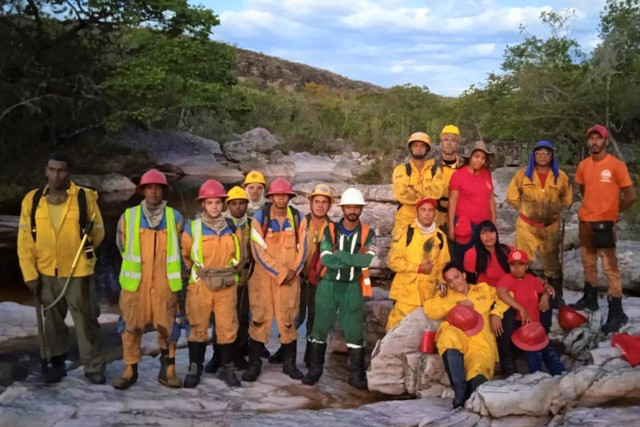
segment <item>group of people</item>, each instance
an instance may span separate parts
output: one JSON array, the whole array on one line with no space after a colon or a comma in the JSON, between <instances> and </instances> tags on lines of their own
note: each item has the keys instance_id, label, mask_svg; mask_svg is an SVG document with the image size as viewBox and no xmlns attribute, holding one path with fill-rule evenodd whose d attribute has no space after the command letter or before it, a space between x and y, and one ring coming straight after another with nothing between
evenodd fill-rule
<instances>
[{"instance_id":1,"label":"group of people","mask_svg":"<svg viewBox=\"0 0 640 427\"><path fill-rule=\"evenodd\" d=\"M323 372L328 333L338 319L344 331L349 355L349 385L366 390L363 305L372 288L368 268L375 254L373 230L359 220L366 202L360 190L350 187L340 196L341 219L333 223L327 213L336 200L328 184L318 184L309 196L310 214L303 215L289 203L295 194L290 183L281 177L268 184L260 171L249 171L242 185L227 190L216 180L205 181L198 191L199 214L189 221L167 204L168 178L152 168L141 177L138 189L144 200L125 211L118 223L117 245L122 255L120 304L124 370L112 383L116 389L127 389L136 382L141 354L141 338L148 324L154 327L161 352L158 382L169 387L197 387L203 371L214 373L229 386L241 386L237 371L243 370L242 381L257 381L264 357L282 365L283 373L308 385L316 384ZM503 375L514 373L513 342L524 350L530 371L540 370L543 360L553 375L565 370L547 335L553 308L563 307L560 250L562 212L573 204L572 186L566 173L560 170L552 143L543 140L534 145L527 166L516 173L508 186L507 201L518 210L514 248L499 242L494 187L489 166L493 154L482 140L470 144L463 156L458 153L459 128L447 124L440 134L440 154L428 159L433 143L428 133L416 132L408 140L409 161L393 170L393 192L399 204L387 264L395 273L389 296L395 302L386 327L390 330L412 311L421 307L429 317L442 320L435 341L455 392L454 407L461 406L478 385L492 378L499 358ZM80 356L90 383L106 383L95 292L89 281L96 261L92 253L105 236L95 191L80 187L69 179L71 163L65 156L53 155L46 165L47 186L29 192L22 203L17 249L25 282L46 308L44 327L49 370L45 381L58 382L64 377L68 332L64 319L70 309L76 327ZM608 129L596 124L586 132L590 156L579 164L575 178L584 197L579 211L581 255L585 271L584 295L574 307L597 310L597 260L600 256L609 285L609 314L602 332L615 332L628 320L621 306L622 291L615 249L617 216L635 202L636 196L625 164L607 153ZM184 381L177 376L175 366L176 343L183 329L188 333L189 368ZM304 361L309 370L305 375L296 366L298 329L306 320L307 338ZM275 317L281 348L272 355L265 349ZM544 267L544 281L533 275L528 266L537 258ZM207 343L213 342L214 357L204 365Z\"/></svg>"},{"instance_id":2,"label":"group of people","mask_svg":"<svg viewBox=\"0 0 640 427\"><path fill-rule=\"evenodd\" d=\"M587 130L587 147L591 155L579 164L575 178L583 196L578 215L581 252L585 281L583 297L570 308L564 305L560 256L563 234L562 213L574 203L572 186L566 172L560 171L552 142L540 141L535 144L525 167L517 171L508 186L506 201L518 211L514 247L500 243L496 222L496 205L490 165L493 154L482 140L469 144L464 155L458 154L459 128L447 124L440 133L441 152L439 156L426 160L433 144L431 137L422 131L412 134L408 140L409 162L397 166L393 173L393 192L399 204L388 262L389 268L396 272L389 296L396 301L388 319L387 330L392 329L410 312L421 306L430 318L443 319L436 336L436 345L455 393L454 407L461 406L478 385L492 378L495 364L499 358L502 373L507 376L515 372L514 345L524 351L530 372L540 371L543 360L551 374L557 375L566 370L557 352L549 342L547 334L551 324L552 308L562 308L561 314L573 315L571 310L597 310L597 261L600 256L609 286L609 308L607 320L600 329L605 333L615 332L628 321L622 306L622 289L615 248L617 216L635 202L636 196L626 165L620 160L607 153L609 134L605 127L597 124ZM542 280L531 273L531 265L536 258L543 266Z\"/></svg>"}]
</instances>

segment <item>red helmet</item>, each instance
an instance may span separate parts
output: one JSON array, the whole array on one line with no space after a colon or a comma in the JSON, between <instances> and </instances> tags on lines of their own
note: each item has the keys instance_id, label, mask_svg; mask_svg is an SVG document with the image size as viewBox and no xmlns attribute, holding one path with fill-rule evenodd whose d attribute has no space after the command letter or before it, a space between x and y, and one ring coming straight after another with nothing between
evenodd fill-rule
<instances>
[{"instance_id":1,"label":"red helmet","mask_svg":"<svg viewBox=\"0 0 640 427\"><path fill-rule=\"evenodd\" d=\"M576 310L566 305L559 307L558 320L561 327L566 330L571 330L581 326L587 322L587 318L583 314Z\"/></svg>"},{"instance_id":2,"label":"red helmet","mask_svg":"<svg viewBox=\"0 0 640 427\"><path fill-rule=\"evenodd\" d=\"M547 346L549 342L549 340L544 328L540 322L531 322L524 325L514 331L511 338L513 343L519 348L526 351L537 351L541 350Z\"/></svg>"},{"instance_id":3,"label":"red helmet","mask_svg":"<svg viewBox=\"0 0 640 427\"><path fill-rule=\"evenodd\" d=\"M226 198L227 196L226 192L222 184L214 179L211 179L204 182L200 188L198 196L196 200L199 200L213 198Z\"/></svg>"},{"instance_id":4,"label":"red helmet","mask_svg":"<svg viewBox=\"0 0 640 427\"><path fill-rule=\"evenodd\" d=\"M640 364L640 336L634 336L627 334L613 334L611 341L612 346L617 347L621 352L626 361L634 367Z\"/></svg>"},{"instance_id":5,"label":"red helmet","mask_svg":"<svg viewBox=\"0 0 640 427\"><path fill-rule=\"evenodd\" d=\"M277 178L279 179L274 180L269 187L269 190L266 196L270 196L278 194L286 194L295 197L297 193L293 192L291 183L286 180L282 178Z\"/></svg>"},{"instance_id":6,"label":"red helmet","mask_svg":"<svg viewBox=\"0 0 640 427\"><path fill-rule=\"evenodd\" d=\"M478 312L472 308L466 305L461 305L459 304L449 311L446 320L452 325L462 330L467 336L471 336L475 335L481 331L484 324L484 320Z\"/></svg>"},{"instance_id":7,"label":"red helmet","mask_svg":"<svg viewBox=\"0 0 640 427\"><path fill-rule=\"evenodd\" d=\"M166 176L161 172L155 169L150 169L142 175L139 184L140 188L141 187L148 184L158 184L168 186L168 182Z\"/></svg>"}]
</instances>

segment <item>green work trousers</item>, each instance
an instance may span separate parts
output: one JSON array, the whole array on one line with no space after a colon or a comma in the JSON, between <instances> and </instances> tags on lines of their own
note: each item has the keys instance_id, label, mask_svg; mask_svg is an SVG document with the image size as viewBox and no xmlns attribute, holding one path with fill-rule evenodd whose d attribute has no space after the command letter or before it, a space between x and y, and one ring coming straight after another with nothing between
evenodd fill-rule
<instances>
[{"instance_id":1,"label":"green work trousers","mask_svg":"<svg viewBox=\"0 0 640 427\"><path fill-rule=\"evenodd\" d=\"M69 344L69 330L65 322L67 311L71 312L77 336L80 359L85 368L85 372L103 372L105 367L102 352L102 340L98 321L99 311L95 292L90 283L91 276L72 278L64 295L57 304L45 313L44 325L48 357L64 355L67 351ZM47 306L53 302L63 289L66 278L58 278L40 275L42 305Z\"/></svg>"},{"instance_id":2,"label":"green work trousers","mask_svg":"<svg viewBox=\"0 0 640 427\"><path fill-rule=\"evenodd\" d=\"M363 311L364 303L359 282L337 282L322 278L316 289L314 323L310 341L326 343L328 334L335 324L336 319L338 319L344 332L346 343L353 347L364 347L363 326Z\"/></svg>"}]
</instances>

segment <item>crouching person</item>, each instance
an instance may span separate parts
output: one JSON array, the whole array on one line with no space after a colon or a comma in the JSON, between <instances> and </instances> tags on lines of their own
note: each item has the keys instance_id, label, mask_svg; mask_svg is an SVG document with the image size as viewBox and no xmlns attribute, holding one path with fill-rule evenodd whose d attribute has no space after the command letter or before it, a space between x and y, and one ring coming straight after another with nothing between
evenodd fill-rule
<instances>
[{"instance_id":1,"label":"crouching person","mask_svg":"<svg viewBox=\"0 0 640 427\"><path fill-rule=\"evenodd\" d=\"M462 407L468 398L478 386L493 377L495 364L498 359L498 355L495 334L501 330L501 319L508 306L498 298L495 288L485 283L480 283L471 287L467 282L466 276L461 266L454 262L450 262L443 268L443 275L447 285L447 293L443 296L436 296L424 302L424 309L427 316L436 320L443 319L436 335L436 344L455 394L453 402L453 408Z\"/></svg>"},{"instance_id":2,"label":"crouching person","mask_svg":"<svg viewBox=\"0 0 640 427\"><path fill-rule=\"evenodd\" d=\"M240 229L236 229L232 221L228 220L221 215L225 199L227 195L222 185L217 180L208 180L201 186L197 200L201 201L203 211L201 217L190 222L182 236L182 254L186 265L191 271L187 294L186 309L191 331L188 339L189 357L189 370L183 384L185 388L195 388L199 383L208 341L208 331L211 313L214 314L220 365L216 376L230 386L235 387L242 385L235 374L233 366L234 346L238 329L238 321L236 312L238 275L235 267L241 264L242 257L240 243L242 238Z\"/></svg>"},{"instance_id":3,"label":"crouching person","mask_svg":"<svg viewBox=\"0 0 640 427\"><path fill-rule=\"evenodd\" d=\"M372 244L374 233L366 224L361 223L359 219L366 204L361 192L354 188L349 188L343 193L340 203L344 217L340 222L329 224L325 229L324 236L320 246L321 261L325 269L323 276L317 286L315 305L315 316L312 333L308 341L310 348L310 369L303 379L303 384L312 385L318 381L323 372L328 334L338 318L344 331L349 357L349 372L348 383L359 389L367 389L367 381L365 371L365 351L363 331L363 296L371 296L371 286L368 272L368 268L375 254Z\"/></svg>"}]
</instances>

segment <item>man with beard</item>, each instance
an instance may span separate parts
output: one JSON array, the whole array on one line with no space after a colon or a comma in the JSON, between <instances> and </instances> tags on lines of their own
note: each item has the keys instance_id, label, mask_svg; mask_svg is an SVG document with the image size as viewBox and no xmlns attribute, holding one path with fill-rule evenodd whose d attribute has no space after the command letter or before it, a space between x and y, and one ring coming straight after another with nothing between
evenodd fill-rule
<instances>
[{"instance_id":1,"label":"man with beard","mask_svg":"<svg viewBox=\"0 0 640 427\"><path fill-rule=\"evenodd\" d=\"M60 382L66 374L65 363L69 334L65 321L67 310L71 311L77 336L80 358L85 368L85 376L91 383L102 384L106 382L101 346L100 326L97 320L99 312L94 290L90 283L96 260L93 248L99 246L104 238L104 226L97 202L98 194L94 191L80 187L70 180L70 161L65 155L55 154L50 156L45 171L47 185L43 188L33 190L26 195L22 203L17 245L20 266L25 283L34 295L39 296L44 307L53 303L64 290L65 282L69 282L63 297L46 313L44 324L46 335L45 345L50 365L44 382L53 383ZM88 239L93 244L85 247L72 270L74 260L89 220L94 222Z\"/></svg>"},{"instance_id":2,"label":"man with beard","mask_svg":"<svg viewBox=\"0 0 640 427\"><path fill-rule=\"evenodd\" d=\"M123 258L119 279L122 290L119 303L124 323L122 334L123 355L125 371L113 381L113 387L120 390L127 389L138 380L138 364L141 358L141 339L147 325L152 324L155 330L161 353L160 359L161 367L157 378L160 383L168 387L181 388L182 382L175 372L175 359L176 343L170 339L175 315L179 312L178 295L183 286L181 275L180 237L183 227L183 219L178 211L168 206L164 197L168 189L168 183L165 175L156 169L151 169L142 175L138 189L144 198L138 206L128 208L119 220L116 241Z\"/></svg>"},{"instance_id":3,"label":"man with beard","mask_svg":"<svg viewBox=\"0 0 640 427\"><path fill-rule=\"evenodd\" d=\"M584 198L578 213L580 246L585 280L584 295L573 307L579 309L598 310L597 291L597 261L599 256L602 261L603 269L609 285L609 310L606 323L602 327L602 332L607 333L615 332L629 320L622 308L622 287L615 246L616 238L616 224L620 213L633 205L637 197L625 163L606 152L609 142L609 131L604 126L596 125L587 130L587 146L591 155L579 163L575 177Z\"/></svg>"},{"instance_id":4,"label":"man with beard","mask_svg":"<svg viewBox=\"0 0 640 427\"><path fill-rule=\"evenodd\" d=\"M411 157L408 163L397 166L393 171L392 180L394 197L399 203L399 208L395 218L394 228L392 233L394 240L398 239L407 226L414 222L416 218L416 202L421 198L428 198L439 199L442 194L442 171L437 168L434 172L425 159L432 146L432 141L429 135L423 132L415 132L409 138L407 147L410 153Z\"/></svg>"},{"instance_id":5,"label":"man with beard","mask_svg":"<svg viewBox=\"0 0 640 427\"><path fill-rule=\"evenodd\" d=\"M328 334L338 318L343 329L348 350L349 366L348 384L360 389L367 389L367 381L365 371L365 346L363 332L363 315L364 301L363 294L370 290L370 280L368 276L368 268L375 255L375 248L371 245L376 233L365 224L361 223L359 219L366 204L362 193L354 188L348 188L342 195L339 205L344 215L342 220L337 223L331 223L326 227L320 247L321 262L325 268L316 292L315 318L312 333L308 341L310 348L310 369L303 379L303 384L312 385L319 380L323 371Z\"/></svg>"},{"instance_id":6,"label":"man with beard","mask_svg":"<svg viewBox=\"0 0 640 427\"><path fill-rule=\"evenodd\" d=\"M263 174L258 171L250 171L246 176L242 186L247 193L249 201L247 212L250 216L263 207L267 201L265 197L266 182Z\"/></svg>"}]
</instances>

